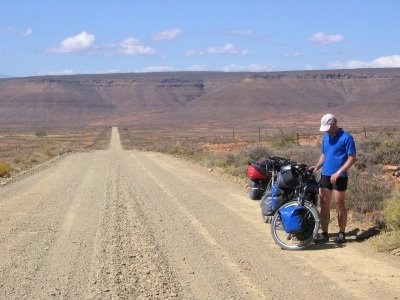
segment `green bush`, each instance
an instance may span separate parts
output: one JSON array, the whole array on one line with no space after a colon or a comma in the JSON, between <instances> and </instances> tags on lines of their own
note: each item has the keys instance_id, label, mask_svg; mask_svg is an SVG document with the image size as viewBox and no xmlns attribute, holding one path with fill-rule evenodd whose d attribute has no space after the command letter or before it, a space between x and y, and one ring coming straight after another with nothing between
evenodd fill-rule
<instances>
[{"instance_id":1,"label":"green bush","mask_svg":"<svg viewBox=\"0 0 400 300\"><path fill-rule=\"evenodd\" d=\"M283 152L282 150L278 156L281 156L289 158L293 161L294 161L305 164L309 166L315 165L318 161L319 158L321 154L321 147L301 146L291 145L293 146L287 147Z\"/></svg>"},{"instance_id":2,"label":"green bush","mask_svg":"<svg viewBox=\"0 0 400 300\"><path fill-rule=\"evenodd\" d=\"M364 171L353 168L350 170L348 190L346 196L347 200L346 200L348 208L362 213L375 211L378 210L382 210L384 202L390 194L394 185L391 181L385 180L381 174L375 174L370 171Z\"/></svg>"},{"instance_id":3,"label":"green bush","mask_svg":"<svg viewBox=\"0 0 400 300\"><path fill-rule=\"evenodd\" d=\"M388 232L381 234L373 239L373 244L375 248L379 251L386 252L396 249L400 247L400 230L399 230Z\"/></svg>"},{"instance_id":4,"label":"green bush","mask_svg":"<svg viewBox=\"0 0 400 300\"><path fill-rule=\"evenodd\" d=\"M37 137L42 137L47 136L47 133L44 131L36 131L35 134Z\"/></svg>"},{"instance_id":5,"label":"green bush","mask_svg":"<svg viewBox=\"0 0 400 300\"><path fill-rule=\"evenodd\" d=\"M0 176L4 176L8 174L11 170L11 168L8 164L3 161L0 160Z\"/></svg>"},{"instance_id":6,"label":"green bush","mask_svg":"<svg viewBox=\"0 0 400 300\"><path fill-rule=\"evenodd\" d=\"M392 164L396 165L400 164L400 152L397 150L400 149L400 139L393 137L391 133L383 133L376 137L370 140L361 142L358 146L359 152L358 159L358 165L364 168L369 165L380 164Z\"/></svg>"},{"instance_id":7,"label":"green bush","mask_svg":"<svg viewBox=\"0 0 400 300\"><path fill-rule=\"evenodd\" d=\"M17 157L13 159L13 163L16 164L20 164L22 161L23 160L19 157Z\"/></svg>"},{"instance_id":8,"label":"green bush","mask_svg":"<svg viewBox=\"0 0 400 300\"><path fill-rule=\"evenodd\" d=\"M384 217L386 226L391 230L400 230L400 190L399 188L394 191L392 198L388 200L385 202L384 213Z\"/></svg>"},{"instance_id":9,"label":"green bush","mask_svg":"<svg viewBox=\"0 0 400 300\"><path fill-rule=\"evenodd\" d=\"M48 148L44 150L44 154L51 158L52 156L53 158L54 154L52 150Z\"/></svg>"},{"instance_id":10,"label":"green bush","mask_svg":"<svg viewBox=\"0 0 400 300\"><path fill-rule=\"evenodd\" d=\"M177 144L175 145L167 151L168 153L172 155L189 156L194 154L193 150L186 147L180 144Z\"/></svg>"},{"instance_id":11,"label":"green bush","mask_svg":"<svg viewBox=\"0 0 400 300\"><path fill-rule=\"evenodd\" d=\"M279 134L272 138L271 143L273 147L280 148L286 147L292 145L296 145L297 143L297 138L295 134L293 133L286 133L281 130L280 129Z\"/></svg>"},{"instance_id":12,"label":"green bush","mask_svg":"<svg viewBox=\"0 0 400 300\"><path fill-rule=\"evenodd\" d=\"M217 162L219 158L218 157L215 153L210 153L201 158L200 164L207 167L211 167L216 166L216 162Z\"/></svg>"},{"instance_id":13,"label":"green bush","mask_svg":"<svg viewBox=\"0 0 400 300\"><path fill-rule=\"evenodd\" d=\"M239 152L237 160L242 161L246 161L246 163L249 161L256 161L265 160L269 155L270 157L270 151L267 147L260 145L251 145L253 146L248 146L244 148Z\"/></svg>"}]
</instances>

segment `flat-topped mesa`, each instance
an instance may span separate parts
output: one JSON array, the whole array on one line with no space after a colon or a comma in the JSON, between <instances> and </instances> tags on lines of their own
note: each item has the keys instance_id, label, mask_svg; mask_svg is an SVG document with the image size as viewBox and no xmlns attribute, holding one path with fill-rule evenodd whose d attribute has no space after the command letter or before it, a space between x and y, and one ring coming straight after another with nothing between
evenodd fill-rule
<instances>
[{"instance_id":1,"label":"flat-topped mesa","mask_svg":"<svg viewBox=\"0 0 400 300\"><path fill-rule=\"evenodd\" d=\"M0 79L0 125L52 125L69 126L97 124L134 124L202 124L218 122L227 126L266 126L274 122L285 123L312 122L328 111L341 116L344 121L349 121L378 124L399 124L398 114L400 107L400 68L393 69L370 69L270 72L173 72L46 76Z\"/></svg>"}]
</instances>

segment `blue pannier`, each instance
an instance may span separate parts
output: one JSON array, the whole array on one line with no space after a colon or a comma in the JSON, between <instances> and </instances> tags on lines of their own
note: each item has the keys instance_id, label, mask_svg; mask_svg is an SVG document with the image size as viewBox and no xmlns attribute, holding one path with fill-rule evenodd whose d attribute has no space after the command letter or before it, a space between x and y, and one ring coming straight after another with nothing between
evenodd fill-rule
<instances>
[{"instance_id":1,"label":"blue pannier","mask_svg":"<svg viewBox=\"0 0 400 300\"><path fill-rule=\"evenodd\" d=\"M304 227L303 218L306 211L305 207L300 206L290 206L288 207L280 208L279 211L284 229L285 232L290 233L296 233L300 232L304 230Z\"/></svg>"}]
</instances>

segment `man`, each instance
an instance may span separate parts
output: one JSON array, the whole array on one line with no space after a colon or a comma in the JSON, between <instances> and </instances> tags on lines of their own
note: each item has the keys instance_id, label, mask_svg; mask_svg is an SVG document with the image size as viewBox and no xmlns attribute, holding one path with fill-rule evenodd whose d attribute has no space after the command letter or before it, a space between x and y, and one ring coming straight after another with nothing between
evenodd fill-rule
<instances>
[{"instance_id":1,"label":"man","mask_svg":"<svg viewBox=\"0 0 400 300\"><path fill-rule=\"evenodd\" d=\"M321 124L320 131L325 132L322 144L322 153L317 164L309 169L314 172L322 168L319 193L321 212L321 227L322 233L316 238L315 242L329 242L328 231L328 227L330 219L330 209L331 197L333 196L335 201L339 227L339 232L334 241L338 243L345 243L345 230L347 222L347 210L345 204L345 194L347 189L348 177L347 170L357 161L355 143L353 137L342 129L337 126L337 120L335 116L331 114L325 114L321 119Z\"/></svg>"}]
</instances>

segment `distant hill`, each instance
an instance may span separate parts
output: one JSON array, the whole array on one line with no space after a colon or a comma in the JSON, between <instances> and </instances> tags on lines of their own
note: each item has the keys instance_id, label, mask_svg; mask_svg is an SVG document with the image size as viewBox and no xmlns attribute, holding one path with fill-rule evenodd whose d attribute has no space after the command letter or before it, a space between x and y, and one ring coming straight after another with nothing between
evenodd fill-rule
<instances>
[{"instance_id":1,"label":"distant hill","mask_svg":"<svg viewBox=\"0 0 400 300\"><path fill-rule=\"evenodd\" d=\"M222 124L229 126L242 125L298 124L305 125L318 123L320 116L327 112L337 114L339 119L348 124L400 124L400 69L369 69L257 73L189 72L143 73L58 76L48 76L0 79L0 126L80 126L100 124Z\"/></svg>"}]
</instances>

